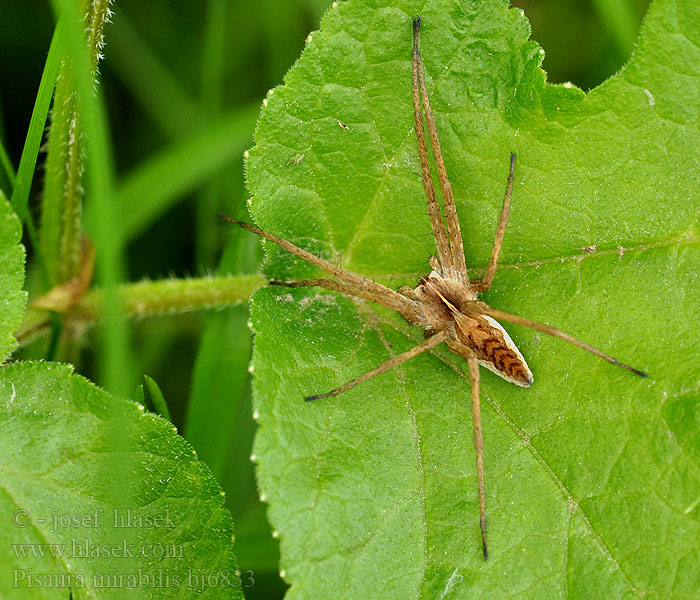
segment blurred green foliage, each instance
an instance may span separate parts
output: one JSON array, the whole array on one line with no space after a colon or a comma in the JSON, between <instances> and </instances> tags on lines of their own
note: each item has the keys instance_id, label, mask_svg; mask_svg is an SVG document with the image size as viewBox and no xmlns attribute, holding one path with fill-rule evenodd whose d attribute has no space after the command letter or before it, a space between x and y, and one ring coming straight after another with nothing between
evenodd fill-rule
<instances>
[{"instance_id":1,"label":"blurred green foliage","mask_svg":"<svg viewBox=\"0 0 700 600\"><path fill-rule=\"evenodd\" d=\"M570 81L587 92L617 72L627 61L633 48L640 25L650 3L646 0L515 0L513 4L523 9L532 27L532 37L545 51L544 67L550 83L561 83Z\"/></svg>"},{"instance_id":2,"label":"blurred green foliage","mask_svg":"<svg viewBox=\"0 0 700 600\"><path fill-rule=\"evenodd\" d=\"M232 230L213 219L217 211L246 215L242 150L251 145L257 107L269 88L278 85L303 48L306 37L317 25L330 0L189 1L181 0L119 0L113 4L114 17L105 30L106 40L100 78L107 109L118 182L135 185L139 172L159 157L170 156L161 169L163 186L174 181L175 188L158 198L135 195L134 206L141 210L124 254L127 279L197 276L215 270ZM279 597L285 588L277 573L276 544L264 519L264 506L258 500L249 456L253 433L246 368L250 346L245 307L211 315L192 314L134 322L130 328L131 372L119 374L134 390L146 372L158 382L175 422L211 465L227 494L237 531L237 556L241 570L255 570L255 586L245 590L247 598ZM625 64L649 0L515 0L532 23L532 36L546 51L544 67L551 82L571 81L586 90L596 86ZM54 27L50 4L33 0L4 0L0 5L0 144L16 171ZM194 172L186 151L178 155L178 148L198 148L188 141L201 135L200 143L210 143L212 127L225 120L236 142L215 153L220 161L205 156L211 175L178 179L183 162ZM55 359L75 363L78 372L101 384L92 335L78 340L61 340L55 347ZM257 241L235 233L224 262L230 272L255 272L260 256ZM207 409L207 396L215 404L214 392L232 385L243 391L238 406ZM43 180L44 155L40 155L29 205L36 221ZM18 353L21 358L47 358L54 346L42 338ZM206 442L219 433L231 417L219 463L211 464L214 448ZM237 356L221 356L219 380L209 358L234 347ZM0 188L9 196L13 186L5 168L0 170ZM29 267L27 288L43 292L40 280ZM241 337L221 347L217 331ZM215 423L212 428L195 427L209 417ZM34 249L28 244L30 266ZM205 345L198 360L200 344Z\"/></svg>"}]
</instances>

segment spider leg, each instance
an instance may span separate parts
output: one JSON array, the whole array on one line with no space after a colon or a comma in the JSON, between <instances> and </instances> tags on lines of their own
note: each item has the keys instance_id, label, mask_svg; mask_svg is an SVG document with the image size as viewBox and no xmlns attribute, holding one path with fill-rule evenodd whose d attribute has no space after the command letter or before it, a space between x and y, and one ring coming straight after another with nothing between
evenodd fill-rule
<instances>
[{"instance_id":1,"label":"spider leg","mask_svg":"<svg viewBox=\"0 0 700 600\"><path fill-rule=\"evenodd\" d=\"M421 61L418 44L420 25L420 17L413 21L414 39L412 69L414 116L414 120L420 158L423 185L427 199L429 215L434 238L437 246L440 262L443 267L449 267L454 266L451 252L431 175L424 128L424 121L420 101L420 82L422 78L421 67Z\"/></svg>"},{"instance_id":2,"label":"spider leg","mask_svg":"<svg viewBox=\"0 0 700 600\"><path fill-rule=\"evenodd\" d=\"M623 363L611 356L559 329L550 325L492 308L481 302L475 302L469 301L462 304L462 309L474 313L487 315L491 317L527 327L554 337L560 338L589 352L615 365L619 366L640 376L647 378L648 374Z\"/></svg>"},{"instance_id":3,"label":"spider leg","mask_svg":"<svg viewBox=\"0 0 700 600\"><path fill-rule=\"evenodd\" d=\"M247 223L239 221L221 213L217 213L217 217L237 225L262 237L271 241L285 250L326 271L342 281L358 288L363 291L370 292L378 296L403 303L406 299L393 290L369 279L343 269L301 248L286 240Z\"/></svg>"},{"instance_id":4,"label":"spider leg","mask_svg":"<svg viewBox=\"0 0 700 600\"><path fill-rule=\"evenodd\" d=\"M497 270L499 257L508 222L510 214L511 197L513 187L515 160L516 156L515 153L511 153L510 164L510 169L505 196L497 225L496 233L494 239L491 257L486 269L485 273L482 279L472 281L472 287L479 292L488 290L491 286Z\"/></svg>"},{"instance_id":5,"label":"spider leg","mask_svg":"<svg viewBox=\"0 0 700 600\"><path fill-rule=\"evenodd\" d=\"M463 243L452 188L449 180L440 145L436 122L430 106L430 102L424 78L418 45L421 20L418 18L413 20L414 42L413 54L414 58L414 78L420 88L423 105L425 112L425 119L437 169L439 182L445 205L445 214L451 249L452 263L459 273L466 273L466 264L463 247Z\"/></svg>"},{"instance_id":6,"label":"spider leg","mask_svg":"<svg viewBox=\"0 0 700 600\"><path fill-rule=\"evenodd\" d=\"M417 313L419 309L415 301L400 294L398 299L391 295L379 294L373 291L366 290L337 281L326 279L307 279L286 282L282 281L269 281L270 285L294 288L312 286L316 286L369 300L398 312L410 322L414 322L409 317Z\"/></svg>"},{"instance_id":7,"label":"spider leg","mask_svg":"<svg viewBox=\"0 0 700 600\"><path fill-rule=\"evenodd\" d=\"M398 292L404 296L405 296L410 299L415 300L417 301L418 299L415 294L414 289L407 285L403 285L397 289Z\"/></svg>"},{"instance_id":8,"label":"spider leg","mask_svg":"<svg viewBox=\"0 0 700 600\"><path fill-rule=\"evenodd\" d=\"M473 428L474 445L476 453L476 457L478 481L478 490L480 510L480 524L484 559L488 559L488 552L486 536L484 467L484 446L481 421L480 406L480 395L479 391L480 377L478 361L474 353L468 359L469 370L471 382Z\"/></svg>"},{"instance_id":9,"label":"spider leg","mask_svg":"<svg viewBox=\"0 0 700 600\"><path fill-rule=\"evenodd\" d=\"M432 349L447 339L450 335L449 331L443 330L438 332L420 344L382 363L376 367L342 386L327 393L306 397L307 401L328 397L335 396L377 375L382 374L391 370L410 359L422 353Z\"/></svg>"}]
</instances>

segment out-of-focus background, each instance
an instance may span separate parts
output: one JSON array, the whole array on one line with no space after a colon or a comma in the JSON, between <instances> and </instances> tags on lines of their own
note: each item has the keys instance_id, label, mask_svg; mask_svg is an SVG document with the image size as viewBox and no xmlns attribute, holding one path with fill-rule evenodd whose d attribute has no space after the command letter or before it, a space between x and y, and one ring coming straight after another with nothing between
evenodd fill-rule
<instances>
[{"instance_id":1,"label":"out-of-focus background","mask_svg":"<svg viewBox=\"0 0 700 600\"><path fill-rule=\"evenodd\" d=\"M135 174L142 164L226 117L239 123L236 135L240 151L223 165L205 185L198 185L163 205L136 229L127 249L128 279L197 276L216 270L231 231L214 220L215 211L244 214L245 192L241 152L252 144L257 108L268 89L278 85L303 48L306 36L317 27L331 0L207 0L199 3L186 0L117 0L112 21L105 29L105 58L99 70L108 109L117 174ZM571 82L588 91L616 72L627 61L650 0L515 0L532 24L532 36L546 51L544 66L550 82ZM0 139L17 167L55 23L48 2L37 0L4 0L0 4ZM245 589L246 598L278 598L286 589L277 572L278 551L255 490L253 469L248 460L254 427L250 413L250 389L248 385L238 415L236 439L219 471L236 527L238 559L245 583L255 583ZM183 430L195 364L207 315L192 314L145 320L131 325L135 366L159 382L179 430ZM76 363L77 371L96 381L90 334L79 344L60 348L55 358ZM238 245L241 256L227 256L227 262L252 270L260 256L256 240ZM18 353L21 358L46 358L46 342L41 340ZM32 206L36 208L42 182L41 167L34 183ZM0 185L7 191L8 185L0 173Z\"/></svg>"}]
</instances>

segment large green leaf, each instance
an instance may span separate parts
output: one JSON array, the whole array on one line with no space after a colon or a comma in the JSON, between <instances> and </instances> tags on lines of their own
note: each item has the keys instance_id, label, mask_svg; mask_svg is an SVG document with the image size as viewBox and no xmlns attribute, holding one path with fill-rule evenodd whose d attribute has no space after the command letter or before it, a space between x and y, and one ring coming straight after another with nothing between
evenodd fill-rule
<instances>
[{"instance_id":1,"label":"large green leaf","mask_svg":"<svg viewBox=\"0 0 700 600\"><path fill-rule=\"evenodd\" d=\"M4 598L67 598L70 590L73 598L171 598L175 597L242 598L240 579L233 554L232 519L223 505L223 494L205 464L198 460L191 446L178 436L170 423L144 411L142 406L113 397L72 372L67 365L39 363L15 363L0 371L0 428L3 433L0 443L0 555L4 568L0 577L0 595Z\"/></svg>"},{"instance_id":2,"label":"large green leaf","mask_svg":"<svg viewBox=\"0 0 700 600\"><path fill-rule=\"evenodd\" d=\"M281 568L295 598L696 597L700 592L700 354L697 343L700 318L698 199L695 183L700 176L700 4L693 0L658 0L652 5L632 60L621 72L588 94L568 85L547 85L540 67L542 55L521 12L500 0L468 1L350 0L333 5L282 86L269 94L247 167L253 216L260 225L349 268L395 286L417 282L435 248L429 231L412 120L410 69L412 16L423 15L422 49L427 80L462 223L467 261L478 272L486 265L507 176L509 152L518 152L512 215L494 288L483 298L495 307L552 323L651 374L644 380L567 344L516 326L508 327L534 372L534 386L521 390L487 372L482 376L489 562L481 556L468 382L463 363L444 349L422 356L335 398L305 404L303 396L333 389L423 339L395 315L331 293L264 289L253 297L255 399L260 425L255 449L260 487L281 542ZM269 246L268 275L278 278L307 276L316 270Z\"/></svg>"}]
</instances>

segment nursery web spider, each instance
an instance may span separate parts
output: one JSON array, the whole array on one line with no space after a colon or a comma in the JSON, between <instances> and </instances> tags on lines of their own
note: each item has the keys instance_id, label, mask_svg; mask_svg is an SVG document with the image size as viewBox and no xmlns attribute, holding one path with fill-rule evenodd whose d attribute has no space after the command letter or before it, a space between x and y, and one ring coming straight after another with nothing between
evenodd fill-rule
<instances>
[{"instance_id":1,"label":"nursery web spider","mask_svg":"<svg viewBox=\"0 0 700 600\"><path fill-rule=\"evenodd\" d=\"M431 272L413 289L405 285L396 291L372 280L345 270L279 237L251 225L221 214L217 216L271 241L285 250L331 274L336 279L309 279L285 282L272 281L271 284L291 287L316 286L372 301L396 311L409 323L423 328L425 340L413 348L392 358L345 384L329 392L307 397L308 401L337 395L373 377L387 372L407 361L445 342L448 348L467 361L471 383L473 434L476 457L481 532L484 558L488 558L486 535L483 446L479 395L480 365L492 371L507 381L528 388L533 382L533 376L525 360L505 330L495 319L515 323L564 340L643 377L645 373L629 366L595 348L552 326L495 309L478 300L478 294L489 289L494 278L509 216L514 177L515 153L510 155L510 167L505 196L497 225L490 259L482 278L470 280L466 266L463 243L452 190L441 151L437 129L422 71L422 62L418 46L421 22L420 17L413 20L412 84L415 127L422 174L422 182L427 199L429 215L438 255L430 258ZM425 135L426 126L437 170L439 185L444 200L445 226L432 180Z\"/></svg>"}]
</instances>

